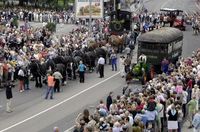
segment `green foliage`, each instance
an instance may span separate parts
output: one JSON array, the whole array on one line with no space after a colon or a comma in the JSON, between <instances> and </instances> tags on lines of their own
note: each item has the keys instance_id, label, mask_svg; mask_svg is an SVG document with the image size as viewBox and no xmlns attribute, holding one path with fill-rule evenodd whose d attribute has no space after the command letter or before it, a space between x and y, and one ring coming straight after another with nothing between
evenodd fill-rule
<instances>
[{"instance_id":1,"label":"green foliage","mask_svg":"<svg viewBox=\"0 0 200 132\"><path fill-rule=\"evenodd\" d=\"M142 70L143 68L145 73L146 72L148 71L148 67L147 64L143 63L139 63L137 64L133 67L132 72L136 75L141 76L143 72Z\"/></svg>"},{"instance_id":2,"label":"green foliage","mask_svg":"<svg viewBox=\"0 0 200 132\"><path fill-rule=\"evenodd\" d=\"M56 32L56 24L54 23L47 23L47 25L45 26L48 30L52 32Z\"/></svg>"}]
</instances>

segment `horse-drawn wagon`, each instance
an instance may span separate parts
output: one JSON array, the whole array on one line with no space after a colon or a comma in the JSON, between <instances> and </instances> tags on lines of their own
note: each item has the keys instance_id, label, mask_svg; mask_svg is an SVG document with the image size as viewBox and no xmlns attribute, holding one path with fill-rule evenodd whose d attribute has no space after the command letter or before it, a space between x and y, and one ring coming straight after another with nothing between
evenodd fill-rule
<instances>
[{"instance_id":1,"label":"horse-drawn wagon","mask_svg":"<svg viewBox=\"0 0 200 132\"><path fill-rule=\"evenodd\" d=\"M143 85L146 81L150 80L154 77L154 73L161 73L161 63L164 58L168 59L170 62L175 63L182 54L183 38L183 33L179 29L168 27L164 27L159 29L148 32L143 34L138 37L138 63L132 67L130 73L128 73L126 79L131 80L129 79L138 78L142 81ZM146 61L141 61L141 60L145 60ZM139 73L140 74L135 74L135 73Z\"/></svg>"}]
</instances>

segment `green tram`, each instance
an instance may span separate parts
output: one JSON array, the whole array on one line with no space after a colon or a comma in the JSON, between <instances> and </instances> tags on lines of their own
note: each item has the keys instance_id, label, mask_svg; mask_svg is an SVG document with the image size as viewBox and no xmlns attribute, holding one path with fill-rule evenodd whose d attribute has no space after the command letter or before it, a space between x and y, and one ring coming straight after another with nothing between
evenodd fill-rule
<instances>
[{"instance_id":1,"label":"green tram","mask_svg":"<svg viewBox=\"0 0 200 132\"><path fill-rule=\"evenodd\" d=\"M147 59L146 63L154 66L156 72L160 71L160 68L162 60L165 58L174 63L175 63L182 54L183 38L183 32L176 28L168 27L164 27L162 28L148 32L143 34L138 37L138 57L143 54L146 55Z\"/></svg>"}]
</instances>

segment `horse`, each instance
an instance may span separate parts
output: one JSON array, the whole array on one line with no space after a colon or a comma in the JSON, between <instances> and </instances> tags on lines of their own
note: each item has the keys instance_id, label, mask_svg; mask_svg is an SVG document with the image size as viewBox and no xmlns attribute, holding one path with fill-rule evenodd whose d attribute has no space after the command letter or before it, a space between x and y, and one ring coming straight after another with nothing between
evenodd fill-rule
<instances>
[{"instance_id":1,"label":"horse","mask_svg":"<svg viewBox=\"0 0 200 132\"><path fill-rule=\"evenodd\" d=\"M199 25L197 22L195 22L192 27L193 29L193 31L194 35L198 35L200 30Z\"/></svg>"},{"instance_id":2,"label":"horse","mask_svg":"<svg viewBox=\"0 0 200 132\"><path fill-rule=\"evenodd\" d=\"M93 51L89 51L85 53L85 56L84 61L88 67L89 69L89 71L93 71L96 66L95 63L97 57L96 56L95 52Z\"/></svg>"},{"instance_id":3,"label":"horse","mask_svg":"<svg viewBox=\"0 0 200 132\"><path fill-rule=\"evenodd\" d=\"M35 87L40 87L41 89L42 85L42 76L43 78L46 74L45 75L46 71L47 70L44 70L43 66L45 65L42 66L40 62L37 60L32 60L28 67L30 70L30 71L34 78L36 82Z\"/></svg>"},{"instance_id":4,"label":"horse","mask_svg":"<svg viewBox=\"0 0 200 132\"><path fill-rule=\"evenodd\" d=\"M108 38L110 39L108 40L111 45L115 47L117 47L123 45L123 37L114 35L112 35Z\"/></svg>"}]
</instances>

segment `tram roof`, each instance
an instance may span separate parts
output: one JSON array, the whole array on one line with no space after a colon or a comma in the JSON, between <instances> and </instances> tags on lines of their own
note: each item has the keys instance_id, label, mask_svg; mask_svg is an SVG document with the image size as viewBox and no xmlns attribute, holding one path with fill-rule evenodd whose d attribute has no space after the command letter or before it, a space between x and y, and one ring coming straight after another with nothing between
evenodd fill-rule
<instances>
[{"instance_id":1,"label":"tram roof","mask_svg":"<svg viewBox=\"0 0 200 132\"><path fill-rule=\"evenodd\" d=\"M183 38L183 32L176 28L168 27L162 27L162 28L151 31L143 34L138 37L138 40L139 42L154 43L167 44L176 40L180 38Z\"/></svg>"}]
</instances>

